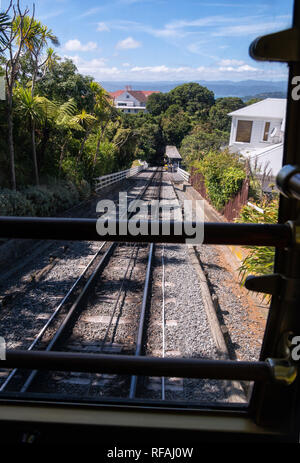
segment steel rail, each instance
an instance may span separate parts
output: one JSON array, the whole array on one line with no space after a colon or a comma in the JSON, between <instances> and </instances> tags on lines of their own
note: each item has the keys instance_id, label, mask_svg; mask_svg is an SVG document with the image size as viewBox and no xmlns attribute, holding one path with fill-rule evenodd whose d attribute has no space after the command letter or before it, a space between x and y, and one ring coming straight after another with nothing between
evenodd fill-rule
<instances>
[{"instance_id":1,"label":"steel rail","mask_svg":"<svg viewBox=\"0 0 300 463\"><path fill-rule=\"evenodd\" d=\"M133 254L136 249L136 247L137 243L133 243L132 250L127 267L126 268L123 276L122 281L116 300L108 326L101 344L100 351L101 353L103 350L103 348L108 335L109 330L112 324L113 320L121 294L125 281L131 262L133 258ZM144 323L143 309L142 312L142 324L140 319L140 325L139 330L144 329L142 328ZM151 183L158 171L156 171L155 175L153 175L151 179ZM138 339L142 336L139 331L138 335ZM132 213L128 216L130 217L134 214ZM151 248L150 247L151 253L153 248ZM147 278L146 276L146 280L147 282ZM160 186L159 189L160 191Z\"/></svg>"},{"instance_id":2,"label":"steel rail","mask_svg":"<svg viewBox=\"0 0 300 463\"><path fill-rule=\"evenodd\" d=\"M76 218L47 218L25 217L0 217L0 238L44 239L59 240L108 241L129 242L184 243L195 236L186 232L187 227L195 229L196 225L203 226L204 236L202 244L223 244L270 246L282 248L294 245L292 227L288 224L268 224L222 223L205 222L201 224L194 222L184 222L182 233L178 235L178 222L171 220L169 230L164 232L165 224L162 220L153 221L147 220L140 220L141 226L148 226L149 234L133 236L127 233L119 233L119 230L127 230L128 221L123 219L116 220L116 234L108 234L102 235L98 234L96 229L97 221L105 225L107 221L100 219Z\"/></svg>"},{"instance_id":3,"label":"steel rail","mask_svg":"<svg viewBox=\"0 0 300 463\"><path fill-rule=\"evenodd\" d=\"M137 246L135 242L132 246L132 248L131 253L129 257L128 263L125 269L120 287L117 296L112 312L110 318L108 325L106 329L105 334L101 342L100 348L100 352L103 352L108 335L110 329L112 325L113 321L119 302L121 295L125 282L128 272L129 268L134 257L134 253L137 249L136 250ZM111 344L113 343L113 339L112 338Z\"/></svg>"},{"instance_id":4,"label":"steel rail","mask_svg":"<svg viewBox=\"0 0 300 463\"><path fill-rule=\"evenodd\" d=\"M49 352L59 345L59 344L69 328L77 312L85 301L92 287L95 283L98 276L102 271L116 246L116 243L112 243L109 248L103 256L92 274L87 281L84 287L80 293L76 300L71 307L59 328L55 333L53 337L44 351ZM32 383L37 374L36 370L32 371L24 384L21 389L21 392L26 392Z\"/></svg>"},{"instance_id":5,"label":"steel rail","mask_svg":"<svg viewBox=\"0 0 300 463\"><path fill-rule=\"evenodd\" d=\"M154 251L154 245L152 242L150 245L146 273L142 302L141 307L140 318L136 344L135 356L140 356L142 353L142 345L145 328L145 322L149 291L153 257ZM132 399L136 396L137 382L137 375L132 375L130 383L129 398ZM159 184L158 189L158 193L156 196L160 199L161 186L162 178L162 172L160 172Z\"/></svg>"},{"instance_id":6,"label":"steel rail","mask_svg":"<svg viewBox=\"0 0 300 463\"><path fill-rule=\"evenodd\" d=\"M154 246L152 242L150 246L149 253L144 288L144 289L142 302L138 332L136 344L135 356L140 356L142 352L142 345L144 330L146 312L148 295L149 291L151 271ZM131 378L129 398L134 398L136 394L137 380L137 376L133 375Z\"/></svg>"},{"instance_id":7,"label":"steel rail","mask_svg":"<svg viewBox=\"0 0 300 463\"><path fill-rule=\"evenodd\" d=\"M9 350L6 353L6 359L0 362L1 368L18 368L34 370L46 370L74 372L104 373L121 375L154 376L172 376L184 378L256 381L262 381L267 382L273 380L273 372L271 367L267 362L261 361L242 361L172 358L156 358L139 356L96 354L61 352L53 351L49 352L43 351Z\"/></svg>"},{"instance_id":8,"label":"steel rail","mask_svg":"<svg viewBox=\"0 0 300 463\"><path fill-rule=\"evenodd\" d=\"M96 279L102 272L114 250L118 246L118 242L113 242L105 253L96 267L94 271L87 281L83 289L78 297L71 307L59 328L50 342L47 346L45 350L49 352L59 345L59 344L69 328L76 314L86 299L91 289L95 283ZM34 380L38 372L37 370L33 370L28 377L22 387L21 390L22 393L26 392ZM145 193L152 182L156 174L156 170L146 184L142 191L138 196L138 199L142 197ZM128 215L129 219L132 213ZM107 243L105 242L103 246Z\"/></svg>"},{"instance_id":9,"label":"steel rail","mask_svg":"<svg viewBox=\"0 0 300 463\"><path fill-rule=\"evenodd\" d=\"M66 302L67 302L70 297L81 282L86 274L86 273L91 266L99 255L106 243L104 242L100 247L97 252L90 261L86 267L79 276L73 284L67 293L63 298L57 307L38 334L27 350L30 351L33 349L40 340L52 322L57 316ZM4 390L15 375L18 369L14 369L9 375L1 386L0 389L0 393Z\"/></svg>"}]
</instances>

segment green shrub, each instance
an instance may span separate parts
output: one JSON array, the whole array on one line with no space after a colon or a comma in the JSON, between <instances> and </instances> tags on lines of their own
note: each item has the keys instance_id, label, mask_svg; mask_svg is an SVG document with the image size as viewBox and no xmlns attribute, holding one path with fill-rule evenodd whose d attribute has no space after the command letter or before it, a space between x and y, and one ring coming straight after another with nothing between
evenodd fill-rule
<instances>
[{"instance_id":1,"label":"green shrub","mask_svg":"<svg viewBox=\"0 0 300 463\"><path fill-rule=\"evenodd\" d=\"M239 270L242 283L243 283L248 275L252 274L261 275L268 274L273 272L275 250L273 247L263 246L247 246L249 253L242 262ZM265 200L261 203L256 205L265 211L262 213L247 205L243 207L240 213L240 217L236 221L244 223L277 223L278 217L278 199L274 199L271 201Z\"/></svg>"},{"instance_id":2,"label":"green shrub","mask_svg":"<svg viewBox=\"0 0 300 463\"><path fill-rule=\"evenodd\" d=\"M82 200L88 199L91 194L91 187L89 183L85 179L81 180L78 186L79 195Z\"/></svg>"},{"instance_id":3,"label":"green shrub","mask_svg":"<svg viewBox=\"0 0 300 463\"><path fill-rule=\"evenodd\" d=\"M238 155L231 153L227 150L219 152L217 151L211 151L200 160L196 161L194 165L197 169L203 175L208 196L211 202L216 209L220 211L225 206L227 202L239 192L246 177L246 173L244 165Z\"/></svg>"},{"instance_id":4,"label":"green shrub","mask_svg":"<svg viewBox=\"0 0 300 463\"><path fill-rule=\"evenodd\" d=\"M54 193L45 187L39 186L26 187L23 191L24 196L25 195L26 199L30 201L34 205L36 212L36 216L49 216L53 214L56 209L56 205Z\"/></svg>"},{"instance_id":5,"label":"green shrub","mask_svg":"<svg viewBox=\"0 0 300 463\"><path fill-rule=\"evenodd\" d=\"M61 184L56 184L48 187L48 189L52 192L55 204L55 212L60 212L66 210L71 207L76 203L78 199L78 195L74 195L73 196L72 191L65 186Z\"/></svg>"},{"instance_id":6,"label":"green shrub","mask_svg":"<svg viewBox=\"0 0 300 463\"><path fill-rule=\"evenodd\" d=\"M20 192L15 191L7 189L2 189L4 190L0 190L0 215L7 216L32 216L36 215L36 210L33 203L29 200L28 200L26 196Z\"/></svg>"},{"instance_id":7,"label":"green shrub","mask_svg":"<svg viewBox=\"0 0 300 463\"><path fill-rule=\"evenodd\" d=\"M74 203L79 202L80 198L79 192L77 186L76 188L76 184L69 180L63 183L64 187L68 190L71 195L71 196L74 200Z\"/></svg>"}]
</instances>

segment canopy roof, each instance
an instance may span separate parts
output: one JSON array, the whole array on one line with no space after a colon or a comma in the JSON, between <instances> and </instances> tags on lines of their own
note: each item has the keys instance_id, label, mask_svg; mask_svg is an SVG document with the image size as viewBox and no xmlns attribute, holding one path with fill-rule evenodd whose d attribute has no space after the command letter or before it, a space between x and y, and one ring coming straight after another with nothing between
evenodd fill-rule
<instances>
[{"instance_id":1,"label":"canopy roof","mask_svg":"<svg viewBox=\"0 0 300 463\"><path fill-rule=\"evenodd\" d=\"M177 146L172 146L168 145L167 147L166 145L166 156L170 159L182 159L182 158L176 147Z\"/></svg>"}]
</instances>

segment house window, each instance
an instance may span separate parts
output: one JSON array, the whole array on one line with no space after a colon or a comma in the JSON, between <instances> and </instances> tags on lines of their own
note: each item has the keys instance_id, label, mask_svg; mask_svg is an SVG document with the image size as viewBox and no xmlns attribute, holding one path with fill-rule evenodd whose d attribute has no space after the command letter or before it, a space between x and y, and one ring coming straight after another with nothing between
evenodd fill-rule
<instances>
[{"instance_id":1,"label":"house window","mask_svg":"<svg viewBox=\"0 0 300 463\"><path fill-rule=\"evenodd\" d=\"M265 124L263 137L263 141L268 141L268 139L270 128L270 122L266 122Z\"/></svg>"},{"instance_id":2,"label":"house window","mask_svg":"<svg viewBox=\"0 0 300 463\"><path fill-rule=\"evenodd\" d=\"M250 143L251 137L252 127L253 121L239 120L238 121L236 136L236 142L241 142Z\"/></svg>"}]
</instances>

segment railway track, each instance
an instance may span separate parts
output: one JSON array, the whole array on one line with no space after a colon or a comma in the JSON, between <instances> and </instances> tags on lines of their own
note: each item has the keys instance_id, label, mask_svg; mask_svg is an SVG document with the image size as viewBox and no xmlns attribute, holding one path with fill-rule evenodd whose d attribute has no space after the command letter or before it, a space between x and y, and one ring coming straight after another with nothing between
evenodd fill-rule
<instances>
[{"instance_id":1,"label":"railway track","mask_svg":"<svg viewBox=\"0 0 300 463\"><path fill-rule=\"evenodd\" d=\"M104 242L97 253L79 278L57 308L28 349L30 350L38 348L48 351L62 349L71 352L77 351L104 353L122 352L127 353L136 351L137 355L140 351L143 323L139 313L139 295L137 294L139 285L133 272L150 273L149 264L153 246L115 243L110 244ZM88 385L88 393L92 390L93 386L106 384L109 379L83 378L82 375L57 377L55 374L43 379L33 370L29 375L19 370L13 370L0 388L0 392L17 389L23 393L36 388L34 384L38 384L38 391L60 390L66 385L69 393L70 385L78 389L84 385ZM157 197L160 186L160 177L154 187L155 175L151 178L136 199L152 200ZM145 312L145 302L148 292L149 276L145 282L145 287L141 295L142 304L141 313ZM136 378L132 377L129 395L134 396ZM77 291L81 283L81 288L77 297L71 305L67 304ZM119 332L125 327L126 339ZM129 327L137 326L136 333L134 328L129 332ZM131 319L124 312L130 312L131 308ZM133 284L134 291L130 290ZM149 194L151 187L153 192ZM117 388L120 393L120 385Z\"/></svg>"},{"instance_id":2,"label":"railway track","mask_svg":"<svg viewBox=\"0 0 300 463\"><path fill-rule=\"evenodd\" d=\"M83 287L86 280L107 247L103 248L102 243L96 242L59 242L51 240L37 243L33 252L34 262L26 262L24 269L20 270L19 266L24 266L24 262L16 266L16 275L8 275L11 271L6 272L6 278L1 283L0 325L1 335L5 338L8 348L28 348L32 345L36 348L35 339L43 329L46 320L52 319L52 314L56 313L55 320L59 312L63 314L65 309L72 301L77 292ZM131 185L129 193L131 199L137 199L147 184L150 175L154 174L149 170L138 175L134 181L126 182L126 188ZM93 202L88 201L89 210L84 209L84 213L88 215L95 214L97 202L94 198ZM6 380L7 372L0 370L0 386ZM117 202L119 192L107 195ZM59 310L56 312L57 302L60 298L63 302L58 305ZM68 295L65 301L65 293Z\"/></svg>"},{"instance_id":3,"label":"railway track","mask_svg":"<svg viewBox=\"0 0 300 463\"><path fill-rule=\"evenodd\" d=\"M143 355L165 357L223 358L212 333L210 316L205 309L197 275L190 261L186 245L160 245L133 243L112 243L104 242L29 346L29 350L57 351L119 355ZM102 400L106 398L149 399L173 400L193 403L210 401L215 402L242 401L240 388L223 381L192 380L179 378L162 378L74 372L28 372L17 369L10 372L0 387L0 393L20 392L58 398L81 398L89 400ZM181 200L166 175L158 171L134 198L142 199L149 202L162 198L174 201L175 207L180 207Z\"/></svg>"}]
</instances>

